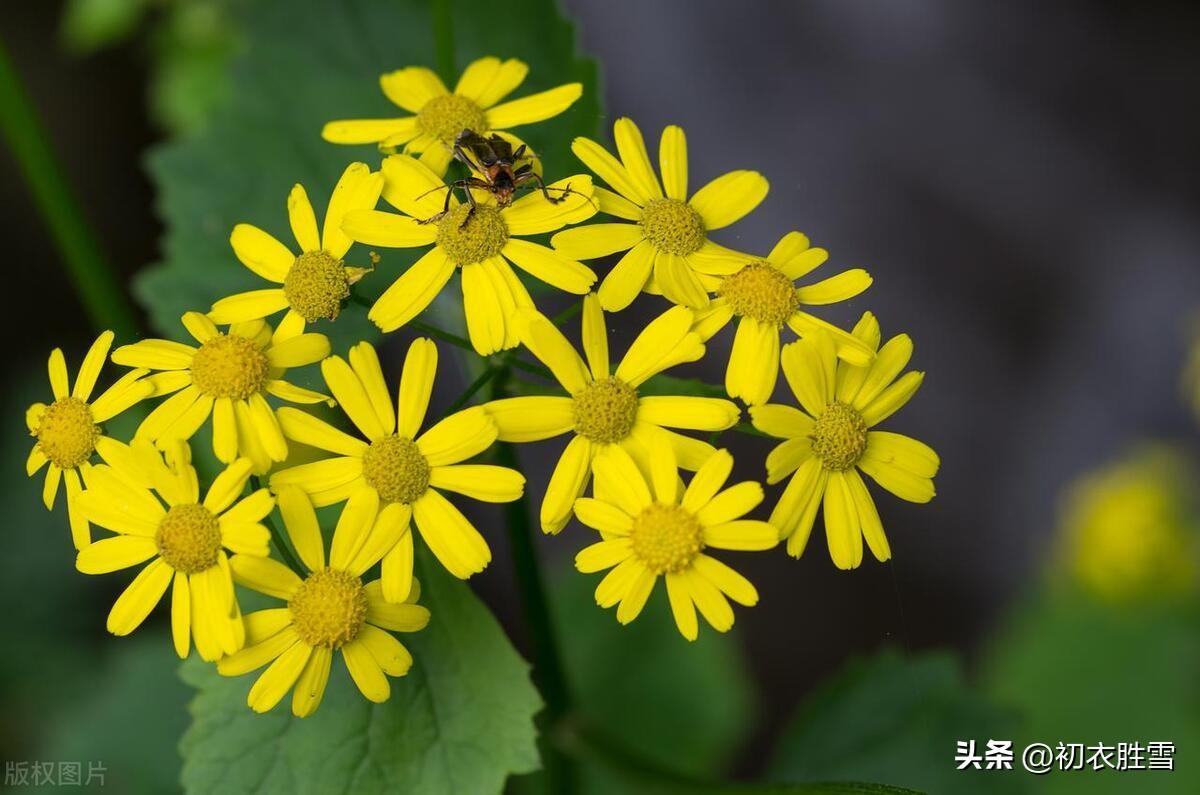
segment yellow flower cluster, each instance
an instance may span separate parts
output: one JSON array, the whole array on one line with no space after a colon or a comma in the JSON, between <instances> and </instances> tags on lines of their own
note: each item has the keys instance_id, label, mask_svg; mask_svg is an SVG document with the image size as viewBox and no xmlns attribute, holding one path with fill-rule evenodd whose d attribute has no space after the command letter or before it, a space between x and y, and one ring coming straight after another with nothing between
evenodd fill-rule
<instances>
[{"instance_id":1,"label":"yellow flower cluster","mask_svg":"<svg viewBox=\"0 0 1200 795\"><path fill-rule=\"evenodd\" d=\"M136 629L171 587L171 627L180 657L192 648L228 676L267 667L249 692L249 707L265 712L291 691L294 714L310 715L320 703L336 650L365 698L383 702L414 659L391 632L415 632L431 620L414 577L414 531L446 570L461 579L482 571L492 559L488 541L454 503L459 498L498 503L521 498L526 479L513 469L478 461L496 443L569 438L545 486L539 517L543 531L558 534L574 516L601 536L575 558L580 572L606 571L595 598L624 624L637 617L661 576L680 634L697 638L697 612L719 632L733 625L731 602L753 606L759 595L750 582L710 553L714 550L765 551L781 543L799 557L821 508L831 557L840 569L857 567L865 544L881 562L892 554L862 472L905 501L931 500L939 457L924 443L874 427L905 404L921 383L922 373L904 371L913 349L905 334L885 341L870 312L848 333L809 312L863 293L872 280L861 268L798 285L828 257L798 232L787 233L765 257L736 252L710 239L763 202L769 183L756 171L732 170L689 194L687 138L678 126L662 131L657 174L637 125L622 117L613 127L616 154L583 137L570 147L589 171L546 182L537 156L507 129L560 115L581 95L579 83L504 102L528 71L521 61L484 58L470 64L451 93L428 68L410 67L382 76L381 89L408 117L329 122L322 134L331 143L376 143L384 155L379 169L352 162L332 190L321 225L303 186L294 186L285 203L295 248L250 224L235 225L229 238L236 259L272 286L226 297L181 319L194 344L149 338L116 348L108 331L90 349L71 390L61 350L49 357L53 403L31 406L29 475L48 465L44 494L49 508L63 480L79 571L99 574L146 564L112 607L107 629L120 636ZM556 388L431 412L439 351L429 338L411 342L395 392L367 341L336 353L318 328L337 319L375 266L346 260L355 243L422 252L370 306L368 317L385 333L410 325L458 274L469 347L483 357L501 353L485 375L517 365L552 376ZM741 430L784 440L765 457L768 484L791 478L767 521L744 518L765 499L758 482L729 484L734 458L712 442L741 421L743 409L727 398L674 393L660 373L704 357L707 343L737 317L723 391L750 408ZM644 292L674 304L642 329L614 365L609 353L609 322ZM526 284L529 279L581 297L581 353L537 307ZM143 400L157 400L127 444L104 434L104 423ZM204 490L188 442L206 425L220 470ZM235 585L278 598L284 605L242 616ZM326 393L291 384L288 371L318 364ZM130 368L96 399L91 398L104 361ZM342 506L328 547L315 509ZM770 403L781 368L796 403ZM621 254L602 279L582 261ZM444 175L456 159L467 173L448 184ZM92 524L112 533L92 541ZM537 362L514 358L519 345ZM582 225L600 213L614 220Z\"/></svg>"}]
</instances>

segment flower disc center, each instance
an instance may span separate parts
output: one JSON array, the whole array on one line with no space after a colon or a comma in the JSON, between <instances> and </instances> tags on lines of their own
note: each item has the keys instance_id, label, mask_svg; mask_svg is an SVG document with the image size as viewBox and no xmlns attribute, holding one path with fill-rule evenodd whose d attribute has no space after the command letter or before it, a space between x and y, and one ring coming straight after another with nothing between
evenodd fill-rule
<instances>
[{"instance_id":1,"label":"flower disc center","mask_svg":"<svg viewBox=\"0 0 1200 795\"><path fill-rule=\"evenodd\" d=\"M462 204L447 212L438 222L437 243L455 264L463 266L480 262L500 253L508 239L507 226L498 209L487 205L477 205L473 211L469 204Z\"/></svg>"},{"instance_id":2,"label":"flower disc center","mask_svg":"<svg viewBox=\"0 0 1200 795\"><path fill-rule=\"evenodd\" d=\"M171 507L160 523L155 536L155 542L164 561L177 571L189 575L204 571L217 564L222 541L217 518L201 504L180 504Z\"/></svg>"},{"instance_id":3,"label":"flower disc center","mask_svg":"<svg viewBox=\"0 0 1200 795\"><path fill-rule=\"evenodd\" d=\"M194 385L203 394L216 398L246 399L261 390L268 376L269 364L266 355L253 340L238 335L221 334L203 343L194 356L191 371Z\"/></svg>"},{"instance_id":4,"label":"flower disc center","mask_svg":"<svg viewBox=\"0 0 1200 795\"><path fill-rule=\"evenodd\" d=\"M308 575L289 601L288 606L292 615L293 626L303 642L312 647L322 646L336 649L355 639L365 621L367 610L367 597L360 578L346 572L327 568Z\"/></svg>"},{"instance_id":5,"label":"flower disc center","mask_svg":"<svg viewBox=\"0 0 1200 795\"><path fill-rule=\"evenodd\" d=\"M810 435L812 452L821 459L825 469L835 471L844 471L854 466L865 452L867 445L867 424L857 410L842 402L834 402L817 418Z\"/></svg>"},{"instance_id":6,"label":"flower disc center","mask_svg":"<svg viewBox=\"0 0 1200 795\"><path fill-rule=\"evenodd\" d=\"M664 198L652 200L643 207L641 223L644 235L658 250L678 255L686 255L696 252L706 241L706 230L700 214L686 203L675 199Z\"/></svg>"},{"instance_id":7,"label":"flower disc center","mask_svg":"<svg viewBox=\"0 0 1200 795\"><path fill-rule=\"evenodd\" d=\"M652 503L634 518L630 536L634 554L655 574L674 573L687 568L704 548L702 526L692 514L680 506Z\"/></svg>"},{"instance_id":8,"label":"flower disc center","mask_svg":"<svg viewBox=\"0 0 1200 795\"><path fill-rule=\"evenodd\" d=\"M783 273L766 262L751 262L737 272L724 278L717 290L718 295L724 297L735 315L749 317L760 322L778 327L783 325L795 312L799 305L796 291L790 279Z\"/></svg>"},{"instance_id":9,"label":"flower disc center","mask_svg":"<svg viewBox=\"0 0 1200 795\"><path fill-rule=\"evenodd\" d=\"M590 384L573 397L573 409L576 432L592 441L600 443L614 443L626 439L635 424L638 405L638 395L636 390L616 377L610 377Z\"/></svg>"},{"instance_id":10,"label":"flower disc center","mask_svg":"<svg viewBox=\"0 0 1200 795\"><path fill-rule=\"evenodd\" d=\"M423 132L436 138L446 144L452 144L456 136L465 129L470 129L482 134L487 130L488 126L484 111L470 99L454 94L449 94L433 98L424 105L417 115L417 124Z\"/></svg>"},{"instance_id":11,"label":"flower disc center","mask_svg":"<svg viewBox=\"0 0 1200 795\"><path fill-rule=\"evenodd\" d=\"M39 448L52 463L63 469L74 469L86 461L94 450L100 431L94 420L91 410L86 402L74 397L64 397L47 406L41 416L36 433Z\"/></svg>"},{"instance_id":12,"label":"flower disc center","mask_svg":"<svg viewBox=\"0 0 1200 795\"><path fill-rule=\"evenodd\" d=\"M425 492L429 483L430 467L414 441L406 437L393 435L379 439L371 444L363 456L363 474L367 483L375 489L383 502L411 504Z\"/></svg>"},{"instance_id":13,"label":"flower disc center","mask_svg":"<svg viewBox=\"0 0 1200 795\"><path fill-rule=\"evenodd\" d=\"M301 253L288 271L283 288L290 307L301 314L307 322L313 322L320 319L336 320L342 303L350 295L347 271L342 261L334 258L326 250Z\"/></svg>"}]
</instances>

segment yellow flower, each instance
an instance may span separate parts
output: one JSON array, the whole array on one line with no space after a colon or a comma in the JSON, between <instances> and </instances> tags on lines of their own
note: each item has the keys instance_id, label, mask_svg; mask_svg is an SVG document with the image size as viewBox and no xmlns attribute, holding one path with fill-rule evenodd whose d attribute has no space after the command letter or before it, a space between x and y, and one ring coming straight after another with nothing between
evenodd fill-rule
<instances>
[{"instance_id":1,"label":"yellow flower","mask_svg":"<svg viewBox=\"0 0 1200 795\"><path fill-rule=\"evenodd\" d=\"M380 82L384 95L399 107L415 115L396 118L333 121L325 125L321 135L327 141L342 144L377 143L381 149L392 151L401 146L408 152L420 153L422 162L439 177L445 174L452 156L451 150L455 136L466 128L483 135L498 134L519 146L522 142L506 130L558 116L582 95L581 83L571 83L505 103L498 104L524 81L529 67L520 60L485 57L472 62L460 77L453 93L449 92L435 73L428 68L412 66L381 75Z\"/></svg>"},{"instance_id":2,"label":"yellow flower","mask_svg":"<svg viewBox=\"0 0 1200 795\"><path fill-rule=\"evenodd\" d=\"M567 433L573 433L550 479L539 514L543 532L558 533L570 519L575 499L581 495L588 484L596 454L607 447L622 446L646 469L655 458L670 451L685 469L696 471L716 450L709 444L665 429L676 428L713 432L733 427L741 413L735 404L723 399L689 396L640 395L638 389L647 379L675 365L700 359L705 349L698 335L690 330L694 317L690 310L677 306L645 326L614 371L610 370L607 335L603 313L596 295L584 298L582 339L587 365L560 331L543 315L532 313L520 317L521 340L552 372L567 395L514 397L494 401L484 406L496 421L501 441L526 442L542 440Z\"/></svg>"},{"instance_id":3,"label":"yellow flower","mask_svg":"<svg viewBox=\"0 0 1200 795\"><path fill-rule=\"evenodd\" d=\"M907 501L925 503L935 495L933 480L940 464L937 454L925 444L897 433L868 430L905 405L921 384L924 373L911 371L897 378L910 359L913 348L910 338L902 333L880 347L880 326L871 313L865 313L852 333L877 353L870 366L857 367L838 360L833 338L819 330L784 347L781 360L785 376L802 409L778 404L767 404L749 409L755 428L783 440L766 458L767 483L776 483L795 472L769 519L788 540L787 552L797 558L803 553L818 510L823 504L826 533L831 558L837 567L850 570L861 564L864 538L878 561L890 559L890 549L875 504L857 470L862 470L888 491Z\"/></svg>"},{"instance_id":4,"label":"yellow flower","mask_svg":"<svg viewBox=\"0 0 1200 795\"><path fill-rule=\"evenodd\" d=\"M171 439L190 439L211 415L213 419L213 450L219 460L228 464L242 456L252 459L255 473L262 474L275 462L286 459L287 447L274 410L265 398L268 394L295 403L314 403L329 401L328 397L281 380L287 369L312 364L329 355L329 340L322 334L300 334L281 341L272 338L271 329L262 319L235 324L222 334L207 316L191 311L181 318L186 329L200 343L199 347L162 339L149 339L118 348L112 355L113 362L160 371L147 379L154 383L156 397L173 393L145 418L136 435L161 443Z\"/></svg>"},{"instance_id":5,"label":"yellow flower","mask_svg":"<svg viewBox=\"0 0 1200 795\"><path fill-rule=\"evenodd\" d=\"M828 255L824 249L810 248L807 237L796 231L783 237L765 258L752 258L738 270L726 276L701 275L701 281L718 296L703 310L697 312L696 330L706 342L736 316L738 324L725 376L726 394L740 398L748 405L762 404L771 397L778 379L781 331L785 325L801 337L818 328L833 336L839 357L855 365L867 365L875 352L852 335L803 310L804 306L829 304L848 299L866 290L873 280L864 269L850 269L810 285L796 287L793 282L811 272L826 260Z\"/></svg>"},{"instance_id":6,"label":"yellow flower","mask_svg":"<svg viewBox=\"0 0 1200 795\"><path fill-rule=\"evenodd\" d=\"M509 320L518 309L534 307L528 292L511 268L509 261L537 279L569 293L584 295L597 280L593 270L548 248L519 238L549 232L593 216L591 177L573 176L550 185L552 195L563 199L557 203L548 202L540 191L523 197L504 208L479 199L474 211L451 194L448 212L435 223L424 223L439 215L445 205L447 187L436 174L409 156L395 155L385 159L382 168L385 178L384 199L403 214L364 210L347 214L342 228L356 241L383 247L421 247L435 245L394 282L376 302L367 316L385 332L395 331L425 309L446 285L456 268L460 270L467 329L475 351L484 356L518 344ZM570 185L571 193L554 190Z\"/></svg>"},{"instance_id":7,"label":"yellow flower","mask_svg":"<svg viewBox=\"0 0 1200 795\"><path fill-rule=\"evenodd\" d=\"M693 308L707 307L709 299L703 276L726 276L742 268L751 257L709 241L708 233L728 226L751 212L766 197L769 182L758 172L743 170L729 172L709 182L691 197L687 199L688 166L685 134L681 128L669 125L662 134L659 152L662 186L656 177L640 132L632 120L622 117L613 125L619 161L595 141L581 137L574 140L571 150L598 176L609 185L612 191L597 187L594 192L601 211L633 223L596 224L560 232L551 241L555 249L575 259L589 259L627 251L603 281L598 293L605 311L618 311L628 306L640 291L662 294L674 303Z\"/></svg>"},{"instance_id":8,"label":"yellow flower","mask_svg":"<svg viewBox=\"0 0 1200 795\"><path fill-rule=\"evenodd\" d=\"M271 475L273 490L295 485L304 490L318 507L349 501L344 511L364 524L390 528L397 539L382 558L382 589L390 603L407 599L412 581L413 541L408 525L413 519L423 539L446 569L463 580L484 569L492 557L485 538L440 491L445 490L488 502L508 502L521 497L525 480L521 474L505 467L460 463L486 450L496 439L496 425L482 407L472 407L445 417L421 434L436 374L438 350L429 339L416 339L408 350L399 387L397 405L393 404L373 346L363 341L349 350L349 362L335 355L321 363L324 380L344 411L367 441L351 436L306 413L284 407L278 415L285 434L294 441L334 453L337 457L285 469Z\"/></svg>"},{"instance_id":9,"label":"yellow flower","mask_svg":"<svg viewBox=\"0 0 1200 795\"><path fill-rule=\"evenodd\" d=\"M1195 518L1195 506L1189 496L1194 490L1194 472L1187 458L1172 447L1153 445L1137 451L1134 455L1083 477L1069 489L1065 501L1060 555L1077 582L1089 593L1115 603L1127 603L1192 593L1197 583L1197 553L1200 549Z\"/></svg>"},{"instance_id":10,"label":"yellow flower","mask_svg":"<svg viewBox=\"0 0 1200 795\"><path fill-rule=\"evenodd\" d=\"M330 198L322 229L318 231L315 214L304 187L296 183L289 195L287 205L290 224L301 253L296 255L284 244L258 227L244 223L234 226L230 242L239 260L254 273L281 286L235 294L213 304L209 317L217 324L226 325L264 318L284 309L289 310L275 331L275 338L280 341L302 333L306 325L321 319L335 320L351 288L370 269L346 266L343 259L353 243L341 229L343 217L349 211L374 208L382 191L383 177L362 163L352 163L343 173Z\"/></svg>"},{"instance_id":11,"label":"yellow flower","mask_svg":"<svg viewBox=\"0 0 1200 795\"><path fill-rule=\"evenodd\" d=\"M113 331L104 331L90 348L78 373L73 391L70 387L63 351L57 347L50 355L48 366L53 400L51 404L35 403L25 412L28 431L37 439L26 461L27 476L32 477L49 463L43 486L43 502L48 510L53 508L61 481L65 481L69 520L74 544L77 550L90 543L90 529L77 504L82 489L81 474L87 479L93 453L97 453L103 461L111 463L127 450L124 444L104 435L101 425L153 393L154 385L143 378L149 371L141 369L128 371L96 399L90 399L114 337Z\"/></svg>"},{"instance_id":12,"label":"yellow flower","mask_svg":"<svg viewBox=\"0 0 1200 795\"><path fill-rule=\"evenodd\" d=\"M285 487L278 492L280 512L293 545L309 573L303 578L274 559L237 554L230 560L237 584L286 601L288 606L257 611L246 616L246 645L241 651L218 661L218 672L228 676L242 675L271 663L251 688L246 702L256 713L271 710L293 686L292 713L303 718L317 710L325 691L334 651L340 649L344 663L359 690L369 700L380 704L391 696L387 676L405 676L414 661L406 648L387 631L414 632L428 625L429 610L415 604L421 591L415 579L404 604L389 604L383 599L380 581L363 584L361 577L397 539L397 525L364 524L348 504L339 519L329 553L328 565L316 513L309 499L297 487Z\"/></svg>"},{"instance_id":13,"label":"yellow flower","mask_svg":"<svg viewBox=\"0 0 1200 795\"><path fill-rule=\"evenodd\" d=\"M772 549L779 541L778 530L768 522L740 519L764 499L761 485L747 480L722 491L734 464L728 451L718 451L698 470L684 491L672 455L658 456L652 462L648 480L622 448L612 446L596 457L596 498L578 498L575 509L581 521L599 531L605 539L582 550L575 559L577 570L588 574L611 568L594 592L597 603L605 609L619 603L616 616L623 625L637 618L660 576L665 578L668 597L678 629L687 640L695 640L698 633L696 608L716 631L727 632L735 621L727 598L747 607L758 603L758 592L747 579L704 551L709 548L749 551Z\"/></svg>"},{"instance_id":14,"label":"yellow flower","mask_svg":"<svg viewBox=\"0 0 1200 795\"><path fill-rule=\"evenodd\" d=\"M108 631L120 637L129 634L142 623L172 583L171 614L174 647L180 657L186 659L192 637L201 658L211 661L242 648L245 636L226 551L264 559L268 555L269 531L259 522L271 512L276 502L265 488L239 499L251 473L251 461L239 458L215 478L201 502L197 474L190 462L190 448L180 440L168 445L165 460L146 441L135 441L130 462L120 467L95 466L79 502L89 520L117 534L80 549L75 566L85 574L103 574L135 566L153 558L118 598L107 618Z\"/></svg>"}]
</instances>

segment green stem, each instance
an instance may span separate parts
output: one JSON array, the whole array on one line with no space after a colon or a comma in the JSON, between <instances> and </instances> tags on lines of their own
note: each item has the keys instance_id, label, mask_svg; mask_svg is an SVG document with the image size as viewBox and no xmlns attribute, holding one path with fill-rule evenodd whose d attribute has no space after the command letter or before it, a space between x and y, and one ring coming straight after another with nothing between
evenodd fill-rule
<instances>
[{"instance_id":1,"label":"green stem","mask_svg":"<svg viewBox=\"0 0 1200 795\"><path fill-rule=\"evenodd\" d=\"M308 571L291 547L284 535L272 519L268 516L263 521L270 533L272 540L284 563L303 579L307 576ZM256 491L264 488L261 479L256 475L251 475L251 488Z\"/></svg>"},{"instance_id":2,"label":"green stem","mask_svg":"<svg viewBox=\"0 0 1200 795\"><path fill-rule=\"evenodd\" d=\"M485 370L473 381L461 395L457 398L443 411L442 416L445 417L465 406L469 399L500 373L502 368L491 366L487 366Z\"/></svg>"},{"instance_id":3,"label":"green stem","mask_svg":"<svg viewBox=\"0 0 1200 795\"><path fill-rule=\"evenodd\" d=\"M566 321L574 317L580 313L583 307L583 301L582 300L575 302L559 313L552 318L552 323L556 326L560 326Z\"/></svg>"},{"instance_id":4,"label":"green stem","mask_svg":"<svg viewBox=\"0 0 1200 795\"><path fill-rule=\"evenodd\" d=\"M448 86L453 86L457 79L455 63L453 21L453 8L451 0L434 0L432 10L432 23L435 52L435 63L437 71Z\"/></svg>"},{"instance_id":5,"label":"green stem","mask_svg":"<svg viewBox=\"0 0 1200 795\"><path fill-rule=\"evenodd\" d=\"M47 226L90 321L98 329L112 329L120 338L134 339L138 326L137 315L103 256L99 245L51 148L50 141L4 47L0 43L0 130L32 195L39 212Z\"/></svg>"},{"instance_id":6,"label":"green stem","mask_svg":"<svg viewBox=\"0 0 1200 795\"><path fill-rule=\"evenodd\" d=\"M533 661L533 675L545 702L546 707L540 718L543 734L547 736L545 771L547 791L556 795L569 795L578 789L577 771L572 760L555 745L550 736L562 726L571 711L571 696L552 618L549 611L549 603L535 545L534 522L527 493L505 505L505 521L509 534L520 601L530 637ZM518 463L514 445L503 442L497 446L497 464L517 470ZM502 367L493 382L492 399L505 398L507 369Z\"/></svg>"}]
</instances>

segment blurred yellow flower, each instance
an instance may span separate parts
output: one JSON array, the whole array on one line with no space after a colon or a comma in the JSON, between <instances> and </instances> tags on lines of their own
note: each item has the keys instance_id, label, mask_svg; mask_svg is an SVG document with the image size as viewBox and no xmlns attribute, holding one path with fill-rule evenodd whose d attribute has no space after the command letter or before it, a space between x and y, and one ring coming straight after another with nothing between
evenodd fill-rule
<instances>
[{"instance_id":1,"label":"blurred yellow flower","mask_svg":"<svg viewBox=\"0 0 1200 795\"><path fill-rule=\"evenodd\" d=\"M149 371L143 368L129 371L93 400L92 394L114 338L113 332L105 331L94 342L86 355L71 390L63 351L57 347L50 355L48 365L53 403L33 403L26 411L27 428L36 441L27 459L25 472L31 477L48 465L43 487L43 501L47 509L52 509L61 482L65 480L70 528L75 549L81 549L90 542L90 530L86 519L78 506L78 498L83 486L79 475L87 476L94 452L107 463L123 458L129 448L103 433L102 424L154 393L154 384L143 378Z\"/></svg>"},{"instance_id":2,"label":"blurred yellow flower","mask_svg":"<svg viewBox=\"0 0 1200 795\"><path fill-rule=\"evenodd\" d=\"M747 579L704 551L709 548L749 551L767 550L778 544L779 531L767 522L740 518L764 499L760 484L748 481L724 488L733 466L733 458L726 450L717 451L696 473L685 490L668 446L652 459L648 480L624 449L611 445L596 456L595 498L578 498L574 509L580 520L601 533L603 540L582 550L575 559L576 568L585 574L611 569L594 592L597 603L604 609L618 604L617 619L624 625L638 617L659 578L663 576L676 625L685 639L696 640L698 633L696 610L719 632L729 631L735 620L727 598L747 607L758 603L758 592Z\"/></svg>"},{"instance_id":3,"label":"blurred yellow flower","mask_svg":"<svg viewBox=\"0 0 1200 795\"><path fill-rule=\"evenodd\" d=\"M838 360L834 340L820 329L784 347L782 357L783 372L801 408L771 403L749 409L755 428L783 440L766 458L767 483L776 483L793 473L770 518L788 541L787 552L797 558L803 553L819 508L823 507L827 541L832 561L841 569L855 569L863 559L863 538L878 561L889 560L891 553L875 504L858 470L867 474L888 491L905 500L922 504L935 496L933 480L940 463L937 454L925 444L900 434L870 429L905 405L922 383L924 373L912 371L900 375L912 355L913 344L906 334L897 335L880 348L880 326L871 313L865 313L852 333L878 354L869 365L860 367Z\"/></svg>"},{"instance_id":4,"label":"blurred yellow flower","mask_svg":"<svg viewBox=\"0 0 1200 795\"><path fill-rule=\"evenodd\" d=\"M568 433L573 433L551 476L540 511L542 531L557 534L571 518L574 501L587 488L596 454L609 447L622 446L646 469L657 456L669 453L685 470L696 471L715 451L712 445L666 429L675 428L713 432L733 427L741 412L731 400L694 396L640 395L637 389L649 378L675 365L700 359L705 347L692 328L693 312L676 306L644 327L614 371L610 367L605 317L595 294L583 299L582 340L586 363L557 327L542 315L533 312L519 318L521 340L530 351L549 368L567 395L523 396L492 401L484 406L495 420L501 441L526 442L542 440Z\"/></svg>"},{"instance_id":5,"label":"blurred yellow flower","mask_svg":"<svg viewBox=\"0 0 1200 795\"><path fill-rule=\"evenodd\" d=\"M406 648L386 630L414 633L428 625L430 611L416 604L421 590L415 579L403 604L385 602L379 580L364 584L361 577L397 541L400 527L395 524L364 525L348 504L341 514L331 544L327 563L323 540L314 507L300 489L290 485L279 490L278 499L287 534L309 573L303 578L274 559L238 554L230 562L237 584L286 601L288 606L257 611L245 616L246 647L218 662L218 671L227 677L245 674L270 663L251 688L246 702L256 713L271 710L293 688L292 713L300 718L314 713L323 698L335 650L340 652L352 679L365 698L378 704L390 698L389 677L405 676L414 661Z\"/></svg>"},{"instance_id":6,"label":"blurred yellow flower","mask_svg":"<svg viewBox=\"0 0 1200 795\"><path fill-rule=\"evenodd\" d=\"M819 328L833 337L839 357L855 365L867 365L875 352L854 336L802 309L806 306L833 304L857 296L871 285L872 277L861 268L847 270L809 285L797 287L792 283L811 272L827 259L828 253L822 248L811 248L807 237L797 231L783 236L766 258L750 258L740 269L725 276L701 275L701 282L718 296L706 308L697 312L696 329L706 341L721 330L735 316L739 320L725 375L726 393L751 405L761 404L770 398L778 378L782 328L786 326L801 337Z\"/></svg>"},{"instance_id":7,"label":"blurred yellow flower","mask_svg":"<svg viewBox=\"0 0 1200 795\"><path fill-rule=\"evenodd\" d=\"M482 135L498 134L518 147L523 143L507 129L546 120L562 113L582 96L582 84L571 83L504 103L503 99L520 86L528 72L528 66L520 60L485 57L473 62L464 70L452 94L433 71L425 67L411 66L382 75L380 81L382 91L391 102L414 115L395 118L341 120L327 123L322 132L324 140L341 144L377 143L381 149L391 151L402 146L404 151L420 154L422 163L439 177L444 175L451 159L455 136L466 128Z\"/></svg>"},{"instance_id":8,"label":"blurred yellow flower","mask_svg":"<svg viewBox=\"0 0 1200 795\"><path fill-rule=\"evenodd\" d=\"M330 353L329 341L323 334L306 333L277 340L264 320L253 320L231 325L223 334L206 315L191 311L182 316L182 324L198 343L199 347L162 339L148 339L118 348L112 355L113 362L160 371L148 378L155 386L155 396L172 394L145 418L136 435L161 443L174 439L190 439L211 415L213 419L213 452L219 460L227 464L242 456L252 460L255 474L265 473L272 463L287 458L287 446L274 410L266 399L267 394L292 402L309 404L329 401L328 397L281 380L288 369L318 362Z\"/></svg>"},{"instance_id":9,"label":"blurred yellow flower","mask_svg":"<svg viewBox=\"0 0 1200 795\"><path fill-rule=\"evenodd\" d=\"M217 301L209 312L210 319L217 324L226 325L265 318L287 308L287 313L276 328L275 339L281 341L302 333L307 325L321 319L335 320L351 288L370 269L346 266L343 259L353 242L341 229L344 214L354 210L374 208L382 191L383 177L362 163L354 163L346 168L331 195L322 228L319 232L314 210L302 185L296 184L289 195L287 205L290 224L301 253L296 255L284 244L258 227L243 223L234 227L229 241L237 257L249 270L281 287L256 290L233 295Z\"/></svg>"},{"instance_id":10,"label":"blurred yellow flower","mask_svg":"<svg viewBox=\"0 0 1200 795\"><path fill-rule=\"evenodd\" d=\"M165 460L147 441L134 442L131 459L121 466L98 465L89 473L87 490L79 497L82 512L94 523L117 534L94 542L79 551L75 567L84 574L103 574L135 566L151 559L113 605L107 620L107 630L117 636L127 635L140 625L172 584L171 617L174 646L180 658L187 658L192 637L202 659L212 661L241 649L245 635L240 611L234 593L227 550L243 556L264 559L269 553L269 530L260 523L273 509L275 502L266 488L242 497L252 466L247 458L238 459L215 477L201 502L199 481L187 442L176 440L167 446Z\"/></svg>"},{"instance_id":11,"label":"blurred yellow flower","mask_svg":"<svg viewBox=\"0 0 1200 795\"><path fill-rule=\"evenodd\" d=\"M528 292L510 266L510 262L538 280L571 294L582 295L597 281L593 270L547 247L520 238L550 232L593 216L591 177L575 175L547 186L560 202L549 202L539 191L523 197L503 208L478 197L475 206L460 203L455 195L449 195L449 211L442 215L449 187L421 163L403 154L386 158L381 169L385 177L384 199L401 213L366 210L348 213L343 228L356 241L378 246L407 248L434 245L383 293L367 315L385 332L396 330L415 317L435 299L457 268L461 273L463 304L468 334L477 354L488 355L518 344L511 320L516 311L535 306Z\"/></svg>"},{"instance_id":12,"label":"blurred yellow flower","mask_svg":"<svg viewBox=\"0 0 1200 795\"><path fill-rule=\"evenodd\" d=\"M1062 522L1062 555L1075 581L1093 595L1114 601L1190 593L1196 585L1200 550L1200 530L1194 498L1196 477L1192 465L1180 452L1165 446L1150 446L1137 451L1125 459L1081 478L1066 494Z\"/></svg>"},{"instance_id":13,"label":"blurred yellow flower","mask_svg":"<svg viewBox=\"0 0 1200 795\"><path fill-rule=\"evenodd\" d=\"M278 415L287 438L337 455L331 458L274 472L270 482L274 490L296 485L308 494L317 507L348 501L342 518L396 537L395 544L383 551L382 588L389 602L406 600L413 578L413 539L408 527L412 518L426 543L446 569L463 580L483 570L492 559L488 543L468 519L440 492L444 490L487 502L510 502L522 496L525 480L519 472L501 466L461 463L487 449L497 438L496 424L482 407L470 407L445 417L421 434L435 380L438 356L433 341L418 338L410 346L401 376L397 404L393 404L374 348L364 341L350 349L348 360L334 356L321 363L324 380L344 411L367 441L352 436L302 411L282 407Z\"/></svg>"},{"instance_id":14,"label":"blurred yellow flower","mask_svg":"<svg viewBox=\"0 0 1200 795\"><path fill-rule=\"evenodd\" d=\"M602 307L611 313L626 308L641 291L663 295L673 303L697 309L707 307L710 297L703 276L727 276L735 273L755 258L726 248L709 240L707 233L729 226L752 211L766 196L769 185L759 172L744 170L731 171L709 182L688 199L688 158L684 130L674 125L664 129L660 143L659 158L662 184L654 172L640 131L632 120L620 117L613 126L619 160L593 140L581 137L572 142L572 151L613 190L594 188L600 211L632 222L595 224L559 232L550 241L556 250L574 259L593 259L623 251L627 252L604 279L598 291Z\"/></svg>"}]
</instances>

